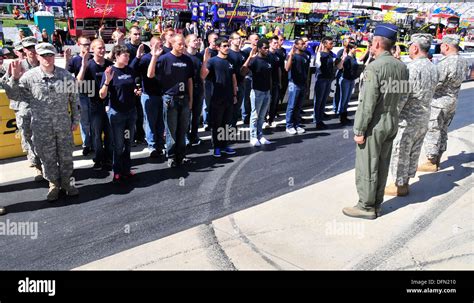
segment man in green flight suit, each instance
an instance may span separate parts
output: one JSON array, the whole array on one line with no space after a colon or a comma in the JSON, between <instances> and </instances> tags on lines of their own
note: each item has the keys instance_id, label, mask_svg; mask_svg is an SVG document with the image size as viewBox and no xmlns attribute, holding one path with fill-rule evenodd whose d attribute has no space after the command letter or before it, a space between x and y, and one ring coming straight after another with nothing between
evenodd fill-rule
<instances>
[{"instance_id":1,"label":"man in green flight suit","mask_svg":"<svg viewBox=\"0 0 474 303\"><path fill-rule=\"evenodd\" d=\"M392 148L392 142L396 136L398 127L398 106L403 94L408 93L409 88L407 67L400 61L392 56L390 50L396 41L398 29L394 24L380 24L375 28L374 36L370 50L372 54L376 59L368 65L364 72L364 77L354 124L354 140L357 144L355 169L356 179L356 185L359 197L358 204L353 207L345 207L342 212L347 216L366 219L374 219L380 216L380 206L383 201L384 191L388 174Z\"/></svg>"}]
</instances>

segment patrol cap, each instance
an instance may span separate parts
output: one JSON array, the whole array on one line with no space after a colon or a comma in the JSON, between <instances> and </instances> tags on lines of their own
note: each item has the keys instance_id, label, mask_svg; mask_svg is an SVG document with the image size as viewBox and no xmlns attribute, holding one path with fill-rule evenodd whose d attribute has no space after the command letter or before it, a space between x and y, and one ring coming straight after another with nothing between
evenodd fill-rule
<instances>
[{"instance_id":1,"label":"patrol cap","mask_svg":"<svg viewBox=\"0 0 474 303\"><path fill-rule=\"evenodd\" d=\"M432 35L425 33L417 33L419 34L414 34L411 36L411 40L408 43L408 45L410 45L414 43L418 44L419 48L423 51L428 52L431 46L433 39Z\"/></svg>"},{"instance_id":2,"label":"patrol cap","mask_svg":"<svg viewBox=\"0 0 474 303\"><path fill-rule=\"evenodd\" d=\"M17 51L21 51L23 50L23 46L21 42L19 40L17 43L16 41L13 45L15 50Z\"/></svg>"},{"instance_id":3,"label":"patrol cap","mask_svg":"<svg viewBox=\"0 0 474 303\"><path fill-rule=\"evenodd\" d=\"M24 48L30 47L31 46L35 46L37 43L37 39L36 39L33 37L26 37L22 39L21 43Z\"/></svg>"},{"instance_id":4,"label":"patrol cap","mask_svg":"<svg viewBox=\"0 0 474 303\"><path fill-rule=\"evenodd\" d=\"M376 27L374 31L374 36L381 36L389 39L393 41L397 41L398 27L392 24L386 23L381 23L376 26Z\"/></svg>"},{"instance_id":5,"label":"patrol cap","mask_svg":"<svg viewBox=\"0 0 474 303\"><path fill-rule=\"evenodd\" d=\"M448 34L450 35L445 35L442 39L442 43L458 46L459 46L460 41L460 37L458 35L452 34Z\"/></svg>"},{"instance_id":6,"label":"patrol cap","mask_svg":"<svg viewBox=\"0 0 474 303\"><path fill-rule=\"evenodd\" d=\"M55 48L52 44L48 43L40 43L35 46L36 53L39 55L52 54L56 54L56 52Z\"/></svg>"},{"instance_id":7,"label":"patrol cap","mask_svg":"<svg viewBox=\"0 0 474 303\"><path fill-rule=\"evenodd\" d=\"M432 35L430 34L422 33L412 34L410 41L406 44L411 45L412 43L416 43L421 45L426 44L431 44L433 39Z\"/></svg>"}]
</instances>

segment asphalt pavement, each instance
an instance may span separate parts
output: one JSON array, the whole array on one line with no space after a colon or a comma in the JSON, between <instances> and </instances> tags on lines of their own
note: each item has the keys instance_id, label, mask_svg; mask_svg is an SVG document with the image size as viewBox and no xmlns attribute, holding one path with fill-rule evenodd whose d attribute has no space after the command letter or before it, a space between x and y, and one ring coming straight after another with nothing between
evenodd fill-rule
<instances>
[{"instance_id":1,"label":"asphalt pavement","mask_svg":"<svg viewBox=\"0 0 474 303\"><path fill-rule=\"evenodd\" d=\"M6 205L9 214L0 218L0 222L37 222L38 236L34 239L28 236L1 236L0 243L1 248L0 269L39 270L73 269L88 264L96 264L85 268L108 268L92 262L132 250L145 244L160 241L177 246L186 246L187 237L179 238L180 233L199 227L198 233L199 245L210 248L200 257L214 260L210 269L270 268L275 269L298 268L318 268L315 264L306 266L305 260L314 259L317 252L306 252L299 257L301 265L285 266L273 260L270 254L259 254L265 266L253 261L240 266L234 261L238 256L231 257L222 251L220 231L213 228L213 224L231 216L241 214L254 224L274 224L287 213L298 221L290 204L280 205L277 215L258 216L254 209L271 208L278 199L305 190L310 190L311 203L299 209L303 215L307 207L329 208L339 195L348 197L343 206L354 205L357 199L351 174L354 167L355 151L350 124L342 128L335 118L327 121L329 129L317 132L309 119L306 125L307 132L303 135L287 136L283 123L266 131L266 137L275 143L257 149L242 141L233 145L238 155L216 159L211 156L209 140L189 151L190 165L177 169L168 168L163 160L150 159L145 152L141 152L142 146L135 149L132 165L137 174L133 180L122 186L111 184L111 173L91 170L92 161L76 151L74 176L80 192L78 198L63 197L56 203L46 203L47 183L34 183L29 174L25 159L1 160L0 187L1 205ZM474 86L469 82L461 92L456 116L450 128L450 132L467 129L472 130L473 115L472 101ZM463 135L468 149L458 158L458 162L473 162L472 133ZM361 253L355 263L344 263L347 268L369 269L375 267L367 264L366 255ZM244 232L237 238L254 252L259 250ZM466 167L458 171L460 180L468 179L473 169ZM323 219L329 222L335 213L320 212ZM164 268L186 268L170 262ZM298 196L294 204L298 205L308 196ZM120 268L126 268L128 263L121 258ZM284 252L286 244L279 242L278 247ZM267 250L277 254L279 249L273 247ZM446 194L455 189L450 187L440 194ZM304 116L310 118L312 110L307 110ZM458 194L457 198L466 196L466 190ZM131 263L135 255L127 253ZM342 183L337 181L340 176L345 176ZM341 268L341 264L333 264L333 268ZM314 236L323 242L324 237ZM245 259L245 254L240 254L240 259ZM183 262L193 263L192 258ZM200 135L209 136L208 132ZM339 252L344 255L344 248Z\"/></svg>"}]
</instances>

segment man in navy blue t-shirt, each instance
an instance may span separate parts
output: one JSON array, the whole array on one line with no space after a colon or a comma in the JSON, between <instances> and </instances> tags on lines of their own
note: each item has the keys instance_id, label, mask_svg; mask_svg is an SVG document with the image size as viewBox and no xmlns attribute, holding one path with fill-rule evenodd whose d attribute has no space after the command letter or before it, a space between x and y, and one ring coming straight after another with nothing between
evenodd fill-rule
<instances>
[{"instance_id":1,"label":"man in navy blue t-shirt","mask_svg":"<svg viewBox=\"0 0 474 303\"><path fill-rule=\"evenodd\" d=\"M83 150L83 155L86 156L88 155L91 149L92 145L91 120L91 116L89 102L89 97L85 92L80 92L79 96L80 100L80 106L81 110L80 117L80 126ZM71 73L76 77L77 77L82 65L83 60L90 60L89 51L91 43L89 39L82 36L78 38L78 43L80 47L80 53L67 62L67 70Z\"/></svg>"},{"instance_id":2,"label":"man in navy blue t-shirt","mask_svg":"<svg viewBox=\"0 0 474 303\"><path fill-rule=\"evenodd\" d=\"M286 115L286 132L292 135L305 133L305 129L300 126L300 113L306 92L306 86L310 62L310 58L304 51L306 48L304 41L301 39L296 39L292 49L288 55L285 68L288 73L289 83L288 87L289 93Z\"/></svg>"},{"instance_id":3,"label":"man in navy blue t-shirt","mask_svg":"<svg viewBox=\"0 0 474 303\"><path fill-rule=\"evenodd\" d=\"M186 142L186 135L189 125L189 115L192 108L193 96L193 83L194 69L192 60L185 54L185 41L183 35L175 35L172 40L173 50L158 58L158 52L152 52L152 56L148 70L147 76L151 78L157 76L162 88L163 94L163 105L166 134L166 144L168 163L168 167L174 167L190 162L185 156Z\"/></svg>"},{"instance_id":4,"label":"man in navy blue t-shirt","mask_svg":"<svg viewBox=\"0 0 474 303\"><path fill-rule=\"evenodd\" d=\"M229 47L228 39L223 38L216 39L216 45L218 49L218 55L211 58L210 52L206 51L204 56L203 63L201 70L201 78L206 78L213 83L213 89L211 97L209 113L211 117L212 139L214 147L213 157L221 157L221 152L228 154L235 154L235 151L228 146L228 140L231 134L231 124L232 120L233 106L237 101L237 82L233 65L228 59Z\"/></svg>"},{"instance_id":5,"label":"man in navy blue t-shirt","mask_svg":"<svg viewBox=\"0 0 474 303\"><path fill-rule=\"evenodd\" d=\"M250 96L251 98L250 136L250 144L253 146L259 146L263 144L268 144L272 143L263 137L263 125L268 108L270 104L270 93L272 85L272 75L273 71L271 58L268 57L269 49L269 43L267 39L262 39L257 42L257 48L252 51L242 67L241 72L244 76L250 70L252 73L252 88Z\"/></svg>"},{"instance_id":6,"label":"man in navy blue t-shirt","mask_svg":"<svg viewBox=\"0 0 474 303\"><path fill-rule=\"evenodd\" d=\"M103 75L107 67L112 66L113 62L105 59L105 45L103 40L99 39L95 39L91 44L91 48L93 52L93 58L84 62L76 78L79 82L84 80L88 83L93 83L92 92L87 92L90 102L89 106L90 112L90 117L92 140L92 146L94 147L95 153L93 170L109 170L111 167L113 153L110 127L107 115L105 109L105 102L99 97L99 90ZM104 135L104 140L102 140L102 132Z\"/></svg>"},{"instance_id":7,"label":"man in navy blue t-shirt","mask_svg":"<svg viewBox=\"0 0 474 303\"><path fill-rule=\"evenodd\" d=\"M281 67L284 62L285 58L282 58L278 52L279 39L276 35L270 39L270 45L269 56L272 62L272 79L271 100L268 113L268 125L271 126L276 116L279 97L281 86Z\"/></svg>"},{"instance_id":8,"label":"man in navy blue t-shirt","mask_svg":"<svg viewBox=\"0 0 474 303\"><path fill-rule=\"evenodd\" d=\"M164 130L162 91L160 83L156 77L150 78L147 77L148 68L152 58L152 53L146 53L139 59L138 66L138 71L142 81L142 88L141 101L143 110L144 124L145 138L147 142L149 154L150 158L155 158L161 156L164 148L165 140L163 135ZM161 56L165 53L162 49L162 43L160 39L154 36L150 41L150 46L162 51Z\"/></svg>"},{"instance_id":9,"label":"man in navy blue t-shirt","mask_svg":"<svg viewBox=\"0 0 474 303\"><path fill-rule=\"evenodd\" d=\"M204 79L204 90L205 106L204 110L203 115L204 124L207 124L206 131L209 125L210 121L209 114L209 106L211 98L212 90L212 81L208 81L207 79ZM218 52L215 42L217 40L218 36L216 33L212 32L210 33L209 33L207 38L209 45L206 49L201 52L201 56L204 57L206 50L209 52L211 57L217 56Z\"/></svg>"},{"instance_id":10,"label":"man in navy blue t-shirt","mask_svg":"<svg viewBox=\"0 0 474 303\"><path fill-rule=\"evenodd\" d=\"M334 43L332 37L324 37L321 42L320 53L320 66L315 85L314 102L313 122L316 123L316 129L320 130L328 128L323 121L325 107L331 88L331 84L335 76L335 63L336 55L332 52L333 44Z\"/></svg>"}]
</instances>

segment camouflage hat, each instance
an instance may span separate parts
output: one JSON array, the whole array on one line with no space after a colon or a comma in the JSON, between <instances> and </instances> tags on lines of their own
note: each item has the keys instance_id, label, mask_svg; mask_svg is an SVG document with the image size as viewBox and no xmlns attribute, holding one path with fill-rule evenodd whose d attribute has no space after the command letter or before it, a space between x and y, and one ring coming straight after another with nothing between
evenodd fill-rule
<instances>
[{"instance_id":1,"label":"camouflage hat","mask_svg":"<svg viewBox=\"0 0 474 303\"><path fill-rule=\"evenodd\" d=\"M452 34L448 34L450 35L445 35L442 40L442 43L458 46L459 46L460 41L460 37L458 35Z\"/></svg>"},{"instance_id":2,"label":"camouflage hat","mask_svg":"<svg viewBox=\"0 0 474 303\"><path fill-rule=\"evenodd\" d=\"M21 42L19 40L17 43L16 41L13 45L15 50L17 51L21 51L23 50L23 46Z\"/></svg>"},{"instance_id":3,"label":"camouflage hat","mask_svg":"<svg viewBox=\"0 0 474 303\"><path fill-rule=\"evenodd\" d=\"M35 46L37 44L37 40L33 37L26 37L22 39L21 43L24 48L30 47L31 46Z\"/></svg>"},{"instance_id":4,"label":"camouflage hat","mask_svg":"<svg viewBox=\"0 0 474 303\"><path fill-rule=\"evenodd\" d=\"M40 43L35 46L36 52L39 55L52 54L56 54L56 52L55 48L52 44L48 43Z\"/></svg>"},{"instance_id":5,"label":"camouflage hat","mask_svg":"<svg viewBox=\"0 0 474 303\"><path fill-rule=\"evenodd\" d=\"M419 34L414 34L412 35L410 40L407 45L411 45L412 43L416 43L421 45L426 44L431 45L433 38L431 34L421 33L417 33Z\"/></svg>"}]
</instances>

